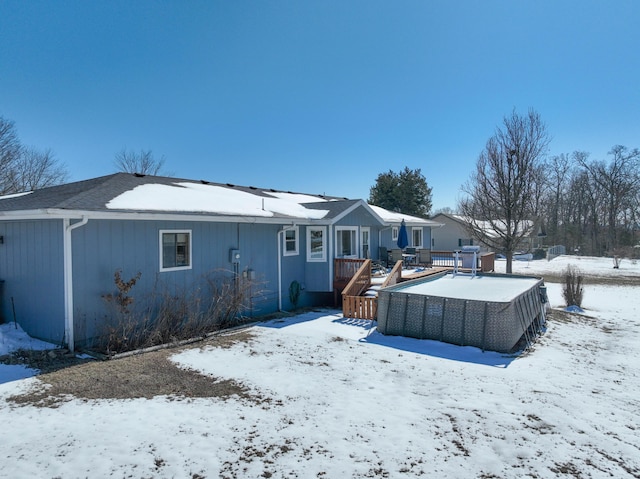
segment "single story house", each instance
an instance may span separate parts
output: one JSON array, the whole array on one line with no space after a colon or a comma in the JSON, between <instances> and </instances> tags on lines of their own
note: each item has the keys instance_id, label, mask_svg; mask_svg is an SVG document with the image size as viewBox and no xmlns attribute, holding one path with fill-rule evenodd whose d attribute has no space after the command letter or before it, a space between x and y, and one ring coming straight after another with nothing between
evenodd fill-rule
<instances>
[{"instance_id":1,"label":"single story house","mask_svg":"<svg viewBox=\"0 0 640 479\"><path fill-rule=\"evenodd\" d=\"M431 221L391 212L368 204L363 200L310 195L246 186L124 173L116 174L42 189L26 193L0 197L0 322L16 319L26 332L34 337L73 348L89 344L96 337L107 314L105 296L115 293L114 274L120 270L123 280L141 275L132 292L132 296L150 294L159 284L171 291L189 291L208 271L223 271L235 278L251 278L261 283L260 294L251 300L249 315L262 315L299 306L327 305L332 301L334 258L378 258L379 247L395 248L394 237L404 219L414 245L428 248L431 243ZM293 304L288 289L295 282L299 287L299 297Z\"/></svg>"},{"instance_id":2,"label":"single story house","mask_svg":"<svg viewBox=\"0 0 640 479\"><path fill-rule=\"evenodd\" d=\"M464 246L479 246L482 253L495 249L488 246L473 235L470 231L464 217L460 215L440 213L431 217L431 220L440 224L444 225L433 232L431 247L433 251L452 251L459 250ZM521 245L522 250L530 251L537 243L534 243L537 237L533 222L527 220L522 226L528 230L526 235ZM491 237L497 237L496 233L490 230L488 223L486 227L482 229Z\"/></svg>"},{"instance_id":3,"label":"single story house","mask_svg":"<svg viewBox=\"0 0 640 479\"><path fill-rule=\"evenodd\" d=\"M444 225L432 234L432 250L439 251L453 251L461 249L463 246L476 245L480 245L477 239L474 239L468 230L462 216L451 214L440 213L430 218L434 221Z\"/></svg>"}]
</instances>

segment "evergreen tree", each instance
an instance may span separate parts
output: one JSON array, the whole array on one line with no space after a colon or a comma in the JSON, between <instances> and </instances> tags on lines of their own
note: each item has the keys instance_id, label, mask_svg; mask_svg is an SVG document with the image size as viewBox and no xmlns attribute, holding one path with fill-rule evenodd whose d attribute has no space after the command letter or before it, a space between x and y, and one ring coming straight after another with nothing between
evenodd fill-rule
<instances>
[{"instance_id":1,"label":"evergreen tree","mask_svg":"<svg viewBox=\"0 0 640 479\"><path fill-rule=\"evenodd\" d=\"M428 185L420 169L412 170L407 167L398 173L391 171L379 174L376 180L376 184L370 189L369 203L390 210L413 216L428 218L432 205L432 189Z\"/></svg>"}]
</instances>

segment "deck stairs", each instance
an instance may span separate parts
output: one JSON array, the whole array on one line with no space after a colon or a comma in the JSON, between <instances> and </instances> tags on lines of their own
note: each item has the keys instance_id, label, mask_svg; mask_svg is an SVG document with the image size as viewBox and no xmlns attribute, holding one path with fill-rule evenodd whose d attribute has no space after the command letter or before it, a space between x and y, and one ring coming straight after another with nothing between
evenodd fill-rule
<instances>
[{"instance_id":1,"label":"deck stairs","mask_svg":"<svg viewBox=\"0 0 640 479\"><path fill-rule=\"evenodd\" d=\"M371 260L365 260L341 292L343 315L346 318L375 320L377 312L377 291L383 287L389 286L395 284L401 280L402 266L402 261L398 261L394 266L389 274L382 281L374 280L372 276L372 267Z\"/></svg>"},{"instance_id":2,"label":"deck stairs","mask_svg":"<svg viewBox=\"0 0 640 479\"><path fill-rule=\"evenodd\" d=\"M377 301L378 291L383 288L394 285L403 281L426 277L452 268L446 267L419 268L415 270L403 270L403 264L401 260L396 262L390 272L383 277L372 276L372 265L371 260L358 260L350 259L346 261L337 259L335 270L339 276L334 282L334 290L336 294L341 296L343 313L344 318L375 320L377 312Z\"/></svg>"}]
</instances>

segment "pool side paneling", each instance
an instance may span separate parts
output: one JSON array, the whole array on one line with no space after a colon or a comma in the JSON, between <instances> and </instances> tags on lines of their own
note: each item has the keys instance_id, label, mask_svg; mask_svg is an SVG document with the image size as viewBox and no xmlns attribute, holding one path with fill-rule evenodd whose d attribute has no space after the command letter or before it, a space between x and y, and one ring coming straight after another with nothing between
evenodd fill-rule
<instances>
[{"instance_id":1,"label":"pool side paneling","mask_svg":"<svg viewBox=\"0 0 640 479\"><path fill-rule=\"evenodd\" d=\"M534 287L530 288L508 302L489 302L432 296L403 292L401 287L384 289L379 292L378 301L377 330L383 334L390 335L398 335L422 339L432 339L459 345L480 347L481 349L502 352L511 352L523 335L538 320L542 310L539 287L543 284L541 279Z\"/></svg>"}]
</instances>

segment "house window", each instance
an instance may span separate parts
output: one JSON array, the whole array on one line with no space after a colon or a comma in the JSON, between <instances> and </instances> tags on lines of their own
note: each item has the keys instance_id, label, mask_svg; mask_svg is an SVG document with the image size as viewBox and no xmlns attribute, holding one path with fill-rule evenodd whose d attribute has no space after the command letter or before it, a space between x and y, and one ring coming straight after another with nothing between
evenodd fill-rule
<instances>
[{"instance_id":1,"label":"house window","mask_svg":"<svg viewBox=\"0 0 640 479\"><path fill-rule=\"evenodd\" d=\"M399 229L397 226L393 226L395 227L392 227L392 241L397 241L399 233Z\"/></svg>"},{"instance_id":2,"label":"house window","mask_svg":"<svg viewBox=\"0 0 640 479\"><path fill-rule=\"evenodd\" d=\"M299 231L298 226L290 229L285 230L283 238L284 243L283 248L283 255L286 256L298 255L299 251L299 241L298 243L299 235Z\"/></svg>"},{"instance_id":3,"label":"house window","mask_svg":"<svg viewBox=\"0 0 640 479\"><path fill-rule=\"evenodd\" d=\"M160 271L170 271L188 269L192 269L192 256L191 239L192 235L191 230L160 230Z\"/></svg>"},{"instance_id":4,"label":"house window","mask_svg":"<svg viewBox=\"0 0 640 479\"><path fill-rule=\"evenodd\" d=\"M460 247L464 246L473 245L473 239L463 239L459 238L458 242L458 246Z\"/></svg>"},{"instance_id":5,"label":"house window","mask_svg":"<svg viewBox=\"0 0 640 479\"><path fill-rule=\"evenodd\" d=\"M420 228L412 228L412 246L415 248L422 248L423 246L423 231L422 227L418 227Z\"/></svg>"},{"instance_id":6,"label":"house window","mask_svg":"<svg viewBox=\"0 0 640 479\"><path fill-rule=\"evenodd\" d=\"M326 244L326 227L307 227L307 261L312 262L325 262L327 257L326 252L327 251Z\"/></svg>"},{"instance_id":7,"label":"house window","mask_svg":"<svg viewBox=\"0 0 640 479\"><path fill-rule=\"evenodd\" d=\"M354 257L358 255L357 246L357 228L345 227L338 227L336 230L336 257Z\"/></svg>"}]
</instances>

